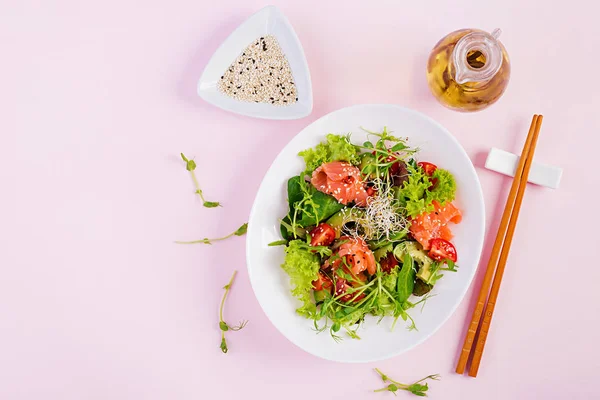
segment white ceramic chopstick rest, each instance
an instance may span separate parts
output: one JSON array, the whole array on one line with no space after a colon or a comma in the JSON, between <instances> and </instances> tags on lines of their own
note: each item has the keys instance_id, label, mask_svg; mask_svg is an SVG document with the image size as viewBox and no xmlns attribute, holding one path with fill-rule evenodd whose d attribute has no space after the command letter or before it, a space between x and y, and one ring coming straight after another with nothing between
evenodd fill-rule
<instances>
[{"instance_id":1,"label":"white ceramic chopstick rest","mask_svg":"<svg viewBox=\"0 0 600 400\"><path fill-rule=\"evenodd\" d=\"M562 174L562 168L540 163L533 161L527 182L555 189L559 187ZM485 167L491 170L510 176L514 176L520 156L496 148L492 148L489 153L486 160Z\"/></svg>"}]
</instances>

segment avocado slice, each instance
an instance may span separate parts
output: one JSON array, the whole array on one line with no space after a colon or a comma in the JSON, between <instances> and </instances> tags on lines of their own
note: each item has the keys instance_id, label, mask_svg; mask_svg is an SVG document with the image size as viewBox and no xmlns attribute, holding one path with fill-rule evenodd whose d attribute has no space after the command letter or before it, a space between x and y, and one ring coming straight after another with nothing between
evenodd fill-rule
<instances>
[{"instance_id":1,"label":"avocado slice","mask_svg":"<svg viewBox=\"0 0 600 400\"><path fill-rule=\"evenodd\" d=\"M345 223L353 222L357 221L364 216L364 211L354 208L346 208L341 210L332 216L326 221L336 232L336 238L340 238L342 228Z\"/></svg>"},{"instance_id":2,"label":"avocado slice","mask_svg":"<svg viewBox=\"0 0 600 400\"><path fill-rule=\"evenodd\" d=\"M393 242L399 242L404 240L408 234L408 230L403 230L392 235L388 238L384 238L377 240L368 242L369 246L372 250L376 250L382 247L387 246L391 244L393 247ZM393 250L388 250L391 251Z\"/></svg>"},{"instance_id":3,"label":"avocado slice","mask_svg":"<svg viewBox=\"0 0 600 400\"><path fill-rule=\"evenodd\" d=\"M414 285L412 293L414 295L420 297L430 292L433 287L433 285L428 284L417 278Z\"/></svg>"},{"instance_id":4,"label":"avocado slice","mask_svg":"<svg viewBox=\"0 0 600 400\"><path fill-rule=\"evenodd\" d=\"M433 274L432 268L433 261L422 248L422 246L416 242L404 242L397 245L394 249L394 254L397 259L403 259L404 254L407 253L418 263L419 267L416 277L429 284Z\"/></svg>"},{"instance_id":5,"label":"avocado slice","mask_svg":"<svg viewBox=\"0 0 600 400\"><path fill-rule=\"evenodd\" d=\"M375 163L377 163L376 159L374 155L370 153L364 153L361 158L360 168L363 173L367 174L370 179L374 179L377 178L376 169Z\"/></svg>"}]
</instances>

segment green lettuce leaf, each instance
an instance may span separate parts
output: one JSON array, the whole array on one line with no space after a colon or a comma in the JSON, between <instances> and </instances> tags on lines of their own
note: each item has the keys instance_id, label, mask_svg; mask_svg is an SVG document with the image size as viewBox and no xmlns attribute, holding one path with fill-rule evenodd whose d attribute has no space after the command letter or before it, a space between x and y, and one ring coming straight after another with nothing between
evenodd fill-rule
<instances>
[{"instance_id":1,"label":"green lettuce leaf","mask_svg":"<svg viewBox=\"0 0 600 400\"><path fill-rule=\"evenodd\" d=\"M309 174L324 163L334 161L346 161L355 164L359 164L359 150L350 141L349 136L346 136L331 134L326 135L326 142L322 142L313 148L304 150L298 154L304 158L306 165L306 173Z\"/></svg>"},{"instance_id":2,"label":"green lettuce leaf","mask_svg":"<svg viewBox=\"0 0 600 400\"><path fill-rule=\"evenodd\" d=\"M408 163L407 168L409 172L408 180L404 184L396 193L396 197L405 209L407 216L414 217L424 212L433 211L434 208L431 204L427 197L428 189L431 185L431 182L428 176L424 173L422 169L412 163Z\"/></svg>"},{"instance_id":3,"label":"green lettuce leaf","mask_svg":"<svg viewBox=\"0 0 600 400\"><path fill-rule=\"evenodd\" d=\"M396 292L397 284L398 273L399 267L395 267L390 273L384 273L382 277L382 286L392 294Z\"/></svg>"},{"instance_id":4,"label":"green lettuce leaf","mask_svg":"<svg viewBox=\"0 0 600 400\"><path fill-rule=\"evenodd\" d=\"M297 309L298 314L311 318L316 314L316 306L312 299L311 292L313 287L312 282L317 279L320 263L318 255L310 251L306 243L301 240L291 240L285 250L285 259L282 268L289 275L291 283L293 287L291 292L296 298L302 302L302 306Z\"/></svg>"},{"instance_id":5,"label":"green lettuce leaf","mask_svg":"<svg viewBox=\"0 0 600 400\"><path fill-rule=\"evenodd\" d=\"M431 177L427 176L421 168L410 162L407 166L409 173L409 178L400 189L397 190L396 197L405 209L408 216L415 217L423 213L433 211L434 207L432 203L434 200L443 205L447 202L454 200L456 191L456 184L454 178L450 172L439 168L433 173ZM433 188L429 190L435 180L438 180Z\"/></svg>"},{"instance_id":6,"label":"green lettuce leaf","mask_svg":"<svg viewBox=\"0 0 600 400\"><path fill-rule=\"evenodd\" d=\"M456 183L454 178L450 172L446 170L438 168L432 175L432 179L437 179L437 182L434 188L428 193L428 197L431 201L436 200L442 205L443 205L447 202L454 200L456 191Z\"/></svg>"}]
</instances>

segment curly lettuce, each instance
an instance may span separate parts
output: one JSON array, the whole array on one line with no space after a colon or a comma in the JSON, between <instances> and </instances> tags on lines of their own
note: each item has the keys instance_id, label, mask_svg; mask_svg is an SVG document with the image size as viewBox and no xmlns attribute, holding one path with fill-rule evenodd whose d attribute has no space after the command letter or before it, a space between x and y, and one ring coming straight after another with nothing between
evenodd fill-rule
<instances>
[{"instance_id":1,"label":"curly lettuce","mask_svg":"<svg viewBox=\"0 0 600 400\"><path fill-rule=\"evenodd\" d=\"M442 205L450 201L454 200L456 191L456 184L453 176L449 171L437 168L430 178L421 168L410 162L407 166L409 173L408 179L396 193L396 197L405 209L408 216L415 217L423 213L434 211L433 201L436 201Z\"/></svg>"},{"instance_id":2,"label":"curly lettuce","mask_svg":"<svg viewBox=\"0 0 600 400\"><path fill-rule=\"evenodd\" d=\"M306 173L309 174L324 163L335 161L345 161L354 164L359 164L359 149L350 142L349 136L338 135L334 134L328 134L326 137L326 141L319 144L315 147L301 151L298 155L304 158L306 165Z\"/></svg>"},{"instance_id":3,"label":"curly lettuce","mask_svg":"<svg viewBox=\"0 0 600 400\"><path fill-rule=\"evenodd\" d=\"M285 259L282 268L289 275L291 283L293 287L291 292L303 305L297 309L298 314L311 318L316 314L316 306L312 299L311 292L313 287L312 282L317 279L320 263L318 255L312 252L302 240L291 240L285 250Z\"/></svg>"},{"instance_id":4,"label":"curly lettuce","mask_svg":"<svg viewBox=\"0 0 600 400\"><path fill-rule=\"evenodd\" d=\"M433 181L437 180L433 188L429 191L428 196L431 200L431 201L435 200L442 205L443 205L447 202L454 200L456 191L456 183L454 178L450 172L446 170L437 168L433 173L431 179Z\"/></svg>"}]
</instances>

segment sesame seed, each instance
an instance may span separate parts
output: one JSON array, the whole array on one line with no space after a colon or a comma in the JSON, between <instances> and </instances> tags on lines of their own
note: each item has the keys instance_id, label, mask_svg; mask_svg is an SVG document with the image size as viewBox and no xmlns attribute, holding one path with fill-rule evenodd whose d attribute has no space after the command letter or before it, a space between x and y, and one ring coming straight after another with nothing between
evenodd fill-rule
<instances>
[{"instance_id":1,"label":"sesame seed","mask_svg":"<svg viewBox=\"0 0 600 400\"><path fill-rule=\"evenodd\" d=\"M293 81L293 76L286 57L274 36L268 35L251 43L244 51L231 65L222 76L222 81L231 83L226 85L219 81L218 86L219 91L239 101L268 103L280 106L298 102L297 91ZM290 82L291 86L283 92L279 87L286 88L281 82ZM232 85L237 90L232 90Z\"/></svg>"}]
</instances>

